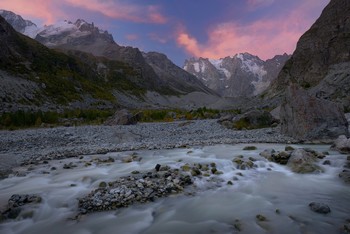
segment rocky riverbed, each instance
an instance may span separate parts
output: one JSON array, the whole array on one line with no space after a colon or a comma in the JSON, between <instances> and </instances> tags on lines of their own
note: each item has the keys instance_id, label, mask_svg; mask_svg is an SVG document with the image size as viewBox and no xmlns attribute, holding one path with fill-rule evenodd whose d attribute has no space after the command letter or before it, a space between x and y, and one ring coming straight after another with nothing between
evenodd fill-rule
<instances>
[{"instance_id":1,"label":"rocky riverbed","mask_svg":"<svg viewBox=\"0 0 350 234\"><path fill-rule=\"evenodd\" d=\"M145 149L167 149L198 145L226 144L259 142L266 143L291 143L296 142L291 138L281 135L278 127L253 130L234 131L226 128L217 123L217 120L197 120L195 121L186 121L166 123L140 123L136 125L122 126L91 126L69 127L46 128L11 131L0 131L0 170L3 174L7 173L9 169L22 163L29 162L36 163L44 160L65 158L89 154L100 154L110 152Z\"/></svg>"},{"instance_id":2,"label":"rocky riverbed","mask_svg":"<svg viewBox=\"0 0 350 234\"><path fill-rule=\"evenodd\" d=\"M0 162L4 177L0 182L0 222L0 232L13 233L34 233L47 232L55 226L55 233L70 232L109 233L113 230L119 230L123 233L159 233L171 230L175 233L186 232L209 233L213 232L228 233L280 233L283 229L287 233L306 232L311 231L317 233L321 231L347 233L350 229L348 210L349 157L331 149L329 145L300 145L294 140L279 134L280 127L237 131L224 128L215 119L166 123L144 123L128 126L95 126L65 127L11 131L0 131Z\"/></svg>"},{"instance_id":3,"label":"rocky riverbed","mask_svg":"<svg viewBox=\"0 0 350 234\"><path fill-rule=\"evenodd\" d=\"M330 145L266 144L253 143L251 144L221 144L209 146L188 146L184 148L153 150L148 149L88 155L52 160L45 160L15 168L11 176L0 181L0 196L1 212L0 233L14 233L110 233L117 229L117 233L283 233L349 233L349 187L338 175L349 160L347 156L330 149Z\"/></svg>"}]
</instances>

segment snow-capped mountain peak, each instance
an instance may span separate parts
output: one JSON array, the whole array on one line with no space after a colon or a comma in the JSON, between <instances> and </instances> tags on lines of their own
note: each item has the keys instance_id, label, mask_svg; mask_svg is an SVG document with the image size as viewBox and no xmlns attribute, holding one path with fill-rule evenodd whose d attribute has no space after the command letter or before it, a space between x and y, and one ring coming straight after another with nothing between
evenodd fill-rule
<instances>
[{"instance_id":1,"label":"snow-capped mountain peak","mask_svg":"<svg viewBox=\"0 0 350 234\"><path fill-rule=\"evenodd\" d=\"M32 22L28 20L24 20L21 16L14 13L10 11L2 10L0 10L0 14L6 21L12 25L15 30L30 37L35 37L38 32L39 29L38 29L37 25Z\"/></svg>"},{"instance_id":2,"label":"snow-capped mountain peak","mask_svg":"<svg viewBox=\"0 0 350 234\"><path fill-rule=\"evenodd\" d=\"M251 55L247 53L241 54L243 53L240 53L235 56L235 57L241 60L242 64L242 69L246 70L245 71L253 73L255 75L261 80L267 73L263 65L264 63L264 61L259 58L259 57Z\"/></svg>"},{"instance_id":3,"label":"snow-capped mountain peak","mask_svg":"<svg viewBox=\"0 0 350 234\"><path fill-rule=\"evenodd\" d=\"M240 53L238 54L218 59L213 59L201 58L197 59L193 58L186 61L184 67L185 70L193 74L207 86L224 96L234 97L237 96L250 96L257 95L264 91L269 86L271 81L277 77L278 73L286 61L289 57L287 54L273 57L275 58L265 61L261 60L258 56L255 56L248 53Z\"/></svg>"},{"instance_id":4,"label":"snow-capped mountain peak","mask_svg":"<svg viewBox=\"0 0 350 234\"><path fill-rule=\"evenodd\" d=\"M77 25L72 23L72 22L65 20L64 21L60 21L52 25L44 26L40 31L38 34L40 37L46 38L61 35L69 34L70 37L77 37L84 36L89 34L89 32L85 31L81 31Z\"/></svg>"},{"instance_id":5,"label":"snow-capped mountain peak","mask_svg":"<svg viewBox=\"0 0 350 234\"><path fill-rule=\"evenodd\" d=\"M38 27L32 22L24 19L20 16L10 11L0 10L0 15L15 28L15 30L23 34L36 39L46 45L51 47L67 43L75 38L85 38L88 36L92 35L92 37L99 38L109 43L114 43L113 37L106 31L94 26L94 23L89 23L82 19L78 19L74 23L70 21L66 20L59 21L54 24L50 25L46 25L42 27Z\"/></svg>"}]
</instances>

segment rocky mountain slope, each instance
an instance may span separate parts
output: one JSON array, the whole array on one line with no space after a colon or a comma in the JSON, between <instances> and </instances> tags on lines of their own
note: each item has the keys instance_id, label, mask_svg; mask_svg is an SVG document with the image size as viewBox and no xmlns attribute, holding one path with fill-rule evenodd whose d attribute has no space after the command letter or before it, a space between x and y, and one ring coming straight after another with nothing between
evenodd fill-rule
<instances>
[{"instance_id":1,"label":"rocky mountain slope","mask_svg":"<svg viewBox=\"0 0 350 234\"><path fill-rule=\"evenodd\" d=\"M281 109L280 113L282 133L289 135L302 140L326 139L331 140L336 138L340 135L349 136L348 123L343 112L350 110L350 6L350 1L346 0L331 0L319 18L305 34L299 40L295 51L290 60L286 63L278 77L266 94L268 99L270 94L274 99L281 99Z\"/></svg>"},{"instance_id":2,"label":"rocky mountain slope","mask_svg":"<svg viewBox=\"0 0 350 234\"><path fill-rule=\"evenodd\" d=\"M185 61L184 69L194 75L208 87L226 97L237 97L241 96L248 97L254 96L260 94L268 88L272 80L276 78L281 69L290 56L286 54L282 55L276 55L274 58L264 61L258 57L247 53L236 54L236 55L216 60L212 59L202 58L197 59L193 58Z\"/></svg>"},{"instance_id":3,"label":"rocky mountain slope","mask_svg":"<svg viewBox=\"0 0 350 234\"><path fill-rule=\"evenodd\" d=\"M21 16L14 13L10 11L2 10L0 10L0 14L8 23L12 25L13 28L17 31L30 37L34 37L37 33L39 29L36 24L28 20L24 20Z\"/></svg>"},{"instance_id":4,"label":"rocky mountain slope","mask_svg":"<svg viewBox=\"0 0 350 234\"><path fill-rule=\"evenodd\" d=\"M350 1L346 0L332 0L324 10L319 18L305 34L299 40L295 51L290 59L283 68L277 79L273 82L272 87L267 93L267 98L276 97L281 97L289 83L295 83L308 90L308 94L321 98L333 100L340 103L350 111L350 23Z\"/></svg>"},{"instance_id":5,"label":"rocky mountain slope","mask_svg":"<svg viewBox=\"0 0 350 234\"><path fill-rule=\"evenodd\" d=\"M120 46L114 41L113 36L106 31L100 29L92 23L89 23L82 19L78 19L76 22L62 21L52 25L45 26L36 30L37 35L29 34L25 34L31 37L50 48L59 49L67 53L72 50L77 50L92 54L95 56L102 56L114 60L125 62L137 70L143 75L136 82L149 90L154 90L161 93L164 91L165 94L183 94L193 91L197 91L209 93L213 93L199 82L193 82L193 78L190 74L186 74L162 54L152 52L152 56L148 56L148 60L140 50L136 48ZM159 67L155 68L151 58L159 57L166 58L167 62L167 66ZM17 21L13 20L13 24L16 25ZM170 72L172 75L168 75Z\"/></svg>"},{"instance_id":6,"label":"rocky mountain slope","mask_svg":"<svg viewBox=\"0 0 350 234\"><path fill-rule=\"evenodd\" d=\"M176 98L176 105L171 97L175 97L186 96L194 92L197 95L190 95L183 104L192 103L195 107L199 103L203 103L203 100L197 100L198 93L205 98L209 102L204 102L204 105L220 100L219 96L205 86L192 75L184 71L171 62L166 56L155 52L149 53L143 53L137 48L119 46L113 39L112 35L95 27L93 23L90 24L85 21L80 19L75 22L63 21L53 25L46 26L34 30L37 34L27 34L44 45L55 50L61 51L88 66L93 70L92 74L101 78L105 81L109 82L112 89L112 93L121 105L132 108L152 107L158 107L159 102L166 106L172 106L181 107L181 103ZM12 13L10 18L15 20L10 21L14 25L19 25L23 18ZM26 23L22 28L18 28L18 31L26 33L29 23Z\"/></svg>"},{"instance_id":7,"label":"rocky mountain slope","mask_svg":"<svg viewBox=\"0 0 350 234\"><path fill-rule=\"evenodd\" d=\"M113 93L119 90L125 92L129 91L135 95L147 92L144 88L132 82L131 78L140 75L133 68L126 64L121 62L95 57L82 52L76 52L68 56L60 52L54 51L31 39L17 32L0 16L0 97L2 101L0 108L1 112L8 111L14 111L20 109L39 109L46 111L51 109L74 108L112 108L119 104ZM79 59L84 57L85 60Z\"/></svg>"}]
</instances>

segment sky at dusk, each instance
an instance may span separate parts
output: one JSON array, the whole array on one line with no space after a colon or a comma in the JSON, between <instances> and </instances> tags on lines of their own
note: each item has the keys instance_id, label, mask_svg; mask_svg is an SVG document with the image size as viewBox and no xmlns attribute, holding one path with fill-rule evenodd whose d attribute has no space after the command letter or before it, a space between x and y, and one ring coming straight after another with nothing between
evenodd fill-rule
<instances>
[{"instance_id":1,"label":"sky at dusk","mask_svg":"<svg viewBox=\"0 0 350 234\"><path fill-rule=\"evenodd\" d=\"M55 23L60 20L67 20L74 21L80 17L90 23L94 22L95 26L108 31L113 35L115 41L120 45L137 47L146 52L153 51L164 53L177 65L182 66L185 59L192 57L220 58L243 52L247 52L256 55L265 60L277 54L292 53L300 36L314 23L330 0L190 0L30 0L0 0L0 9L9 10L21 15L23 18L31 20L39 26Z\"/></svg>"}]
</instances>

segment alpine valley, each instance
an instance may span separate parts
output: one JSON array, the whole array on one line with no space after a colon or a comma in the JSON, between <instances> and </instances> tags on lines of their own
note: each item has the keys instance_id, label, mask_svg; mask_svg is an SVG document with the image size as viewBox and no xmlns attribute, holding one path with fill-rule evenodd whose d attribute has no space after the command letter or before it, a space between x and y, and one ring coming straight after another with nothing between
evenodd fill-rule
<instances>
[{"instance_id":1,"label":"alpine valley","mask_svg":"<svg viewBox=\"0 0 350 234\"><path fill-rule=\"evenodd\" d=\"M85 20L65 21L41 27L10 11L0 10L0 234L74 233L104 234L115 233L148 234L159 233L237 233L241 234L270 233L300 234L309 233L350 233L350 130L350 29L350 0L330 0L317 21L301 36L292 55L277 55L265 61L249 53L229 54L222 59L192 58L185 61L183 68L176 66L166 55L156 52L145 52L135 48L119 45L110 33ZM108 6L126 1L69 1L58 1L77 10L80 5L95 7ZM268 1L231 1L258 5L272 13L272 6L290 6L283 0ZM164 20L152 6L149 10L155 20ZM312 6L318 1L299 1L292 1L297 5L306 2ZM187 10L188 4L179 6L179 10ZM48 4L55 1L32 1ZM200 7L206 3L214 1L202 0ZM188 37L190 43L195 44L195 39ZM194 23L198 19L190 12ZM132 3L154 1L127 1ZM214 2L219 6L224 0Z\"/></svg>"},{"instance_id":2,"label":"alpine valley","mask_svg":"<svg viewBox=\"0 0 350 234\"><path fill-rule=\"evenodd\" d=\"M221 109L226 108L241 108L241 101L259 94L264 91L277 76L286 61L290 56L286 54L277 56L264 62L256 56L245 53L217 60L199 58L186 60L184 70L175 65L163 54L152 52L145 53L136 48L120 46L113 39L112 35L87 22L80 18L76 22L64 21L39 28L33 23L10 11L1 10L0 14L16 31L33 39L45 46L56 51L44 49L53 53L64 53L67 59L74 61L85 69L78 68L74 71L88 86L89 80L81 77L87 77L100 83L95 89L90 87L89 91L71 74L65 77L60 75L53 79L43 79L49 74L37 75L30 65L30 58L24 59L21 64L27 64L24 73L28 77L28 70L37 79L29 79L18 71L10 73L3 68L1 76L4 80L0 94L4 101L1 108L6 111L15 110L19 108L31 109L36 108L48 110L66 107L77 108L90 108L94 106L100 108L110 108L117 106L121 106L129 108L179 108L192 109L204 106ZM52 96L49 90L60 88L51 82L66 84L66 89L58 91ZM96 89L107 90L103 98ZM82 74L76 70L88 72L89 76ZM9 92L14 94L10 101ZM229 98L238 98L236 102ZM37 47L38 43L30 42ZM11 34L17 34L13 30ZM30 39L25 39L29 43ZM41 59L46 60L45 56Z\"/></svg>"},{"instance_id":3,"label":"alpine valley","mask_svg":"<svg viewBox=\"0 0 350 234\"><path fill-rule=\"evenodd\" d=\"M2 47L1 60L1 79L0 98L2 98L1 111L14 111L20 109L42 109L46 110L68 108L113 108L119 106L130 108L160 108L164 107L191 108L214 104L221 99L218 94L206 87L195 77L173 64L165 55L154 52L144 53L136 48L119 46L107 31L103 31L81 19L75 22L63 21L56 24L39 28L33 23L12 12L0 10L2 31L1 38Z\"/></svg>"}]
</instances>

